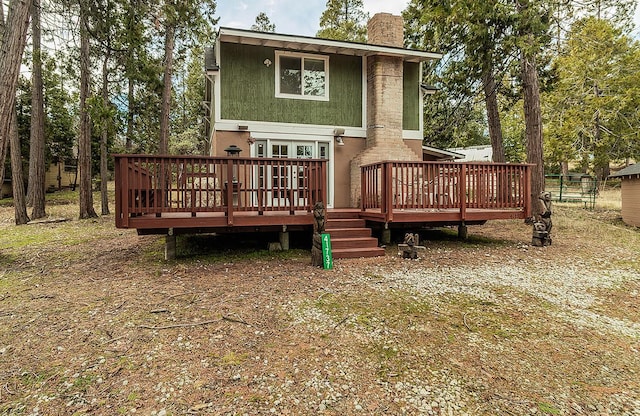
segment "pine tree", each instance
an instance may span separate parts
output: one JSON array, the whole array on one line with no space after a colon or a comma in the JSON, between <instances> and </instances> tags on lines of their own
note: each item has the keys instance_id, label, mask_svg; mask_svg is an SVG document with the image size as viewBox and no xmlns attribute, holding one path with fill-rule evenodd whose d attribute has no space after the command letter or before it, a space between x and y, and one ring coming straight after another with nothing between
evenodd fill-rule
<instances>
[{"instance_id":1,"label":"pine tree","mask_svg":"<svg viewBox=\"0 0 640 416\"><path fill-rule=\"evenodd\" d=\"M366 24L369 18L368 14L363 11L363 0L328 0L326 4L326 9L322 14L320 18L320 29L317 33L317 37L338 40L361 42L365 42L367 33Z\"/></svg>"},{"instance_id":2,"label":"pine tree","mask_svg":"<svg viewBox=\"0 0 640 416\"><path fill-rule=\"evenodd\" d=\"M268 16L264 12L260 12L255 19L255 23L251 26L251 30L263 32L275 32L276 25L271 22Z\"/></svg>"}]
</instances>

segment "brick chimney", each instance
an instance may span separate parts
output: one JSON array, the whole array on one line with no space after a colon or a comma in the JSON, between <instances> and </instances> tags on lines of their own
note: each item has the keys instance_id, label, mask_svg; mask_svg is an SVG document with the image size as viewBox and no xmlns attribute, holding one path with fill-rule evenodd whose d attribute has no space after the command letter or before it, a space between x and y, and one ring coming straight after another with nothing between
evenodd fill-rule
<instances>
[{"instance_id":1,"label":"brick chimney","mask_svg":"<svg viewBox=\"0 0 640 416\"><path fill-rule=\"evenodd\" d=\"M351 206L358 206L360 194L360 166L385 160L417 161L422 159L403 142L402 136L403 124L403 58L381 55L367 56L367 135L365 149L351 161ZM401 16L396 16L386 13L380 13L373 16L368 23L368 44L403 48L403 20Z\"/></svg>"}]
</instances>

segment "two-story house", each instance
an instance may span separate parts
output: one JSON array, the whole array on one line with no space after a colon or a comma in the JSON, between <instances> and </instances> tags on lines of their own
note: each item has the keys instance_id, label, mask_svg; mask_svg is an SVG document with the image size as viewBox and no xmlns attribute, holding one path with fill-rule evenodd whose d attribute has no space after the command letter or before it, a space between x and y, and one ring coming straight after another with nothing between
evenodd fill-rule
<instances>
[{"instance_id":1,"label":"two-story house","mask_svg":"<svg viewBox=\"0 0 640 416\"><path fill-rule=\"evenodd\" d=\"M457 225L461 236L466 235L466 226L500 218L526 218L530 213L528 165L442 162L460 156L455 153L423 146L422 99L432 89L421 87L422 63L441 58L441 54L403 48L403 18L379 13L369 21L367 44L225 28L221 28L206 61L206 100L209 155L116 155L116 226L137 229L142 233L167 234L167 247L175 247L175 233L220 233L278 231L283 248L287 246L288 231L312 232L314 221L313 209L321 204L329 209L326 225L332 239L335 258L385 254L372 234L372 228L388 243L393 227L401 230L438 225Z\"/></svg>"},{"instance_id":2,"label":"two-story house","mask_svg":"<svg viewBox=\"0 0 640 416\"><path fill-rule=\"evenodd\" d=\"M382 160L422 160L422 106L424 94L421 86L422 62L441 58L440 54L403 48L403 17L389 14L376 14L368 24L368 44L224 28L220 29L215 48L211 51L206 63L207 89L206 103L208 110L210 150L212 156L224 156L229 145L239 146L242 156L252 157L315 158L328 160L328 207L358 207L361 165Z\"/></svg>"}]
</instances>

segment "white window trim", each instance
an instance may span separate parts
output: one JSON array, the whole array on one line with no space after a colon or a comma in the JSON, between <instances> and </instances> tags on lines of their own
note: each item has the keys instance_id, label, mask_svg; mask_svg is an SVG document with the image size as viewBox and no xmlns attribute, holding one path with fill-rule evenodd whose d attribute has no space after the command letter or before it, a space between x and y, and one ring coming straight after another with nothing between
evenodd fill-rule
<instances>
[{"instance_id":1,"label":"white window trim","mask_svg":"<svg viewBox=\"0 0 640 416\"><path fill-rule=\"evenodd\" d=\"M329 101L329 56L323 55L308 54L286 51L275 51L275 94L276 98L282 98L306 100L319 101ZM295 57L302 59L301 67L304 74L304 60L305 58L324 61L325 69L325 96L318 96L290 94L280 93L280 56Z\"/></svg>"}]
</instances>

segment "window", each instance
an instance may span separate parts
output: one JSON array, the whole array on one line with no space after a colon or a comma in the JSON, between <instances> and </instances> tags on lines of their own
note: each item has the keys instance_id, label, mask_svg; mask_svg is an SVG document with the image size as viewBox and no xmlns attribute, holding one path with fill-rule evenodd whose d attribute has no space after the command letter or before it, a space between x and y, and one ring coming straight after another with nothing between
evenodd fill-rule
<instances>
[{"instance_id":1,"label":"window","mask_svg":"<svg viewBox=\"0 0 640 416\"><path fill-rule=\"evenodd\" d=\"M328 101L328 64L329 58L324 56L310 55L276 51L276 96L284 98L298 98L303 99Z\"/></svg>"}]
</instances>

